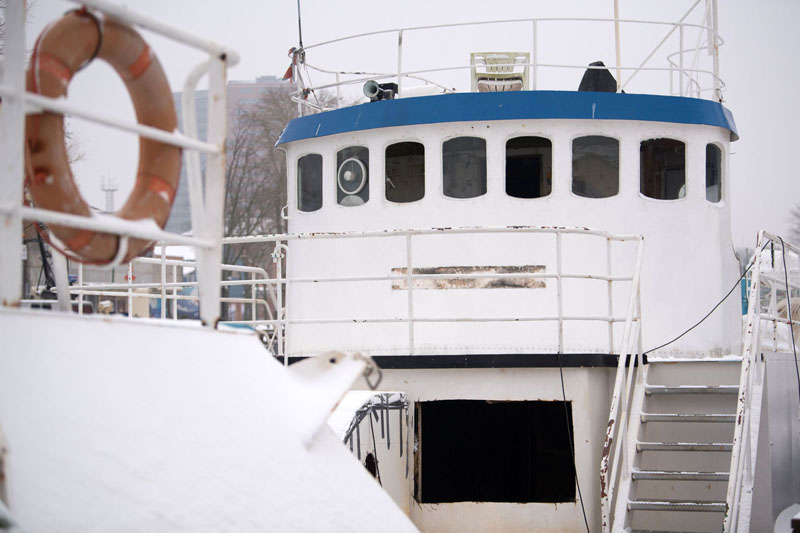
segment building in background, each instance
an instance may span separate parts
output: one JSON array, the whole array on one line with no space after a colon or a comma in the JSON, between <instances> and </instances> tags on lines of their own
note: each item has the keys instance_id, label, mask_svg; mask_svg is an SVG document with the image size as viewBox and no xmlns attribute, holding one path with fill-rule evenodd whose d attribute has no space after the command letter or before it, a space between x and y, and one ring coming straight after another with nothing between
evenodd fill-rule
<instances>
[{"instance_id":1,"label":"building in background","mask_svg":"<svg viewBox=\"0 0 800 533\"><path fill-rule=\"evenodd\" d=\"M239 106L255 103L263 93L267 91L285 89L289 86L289 82L283 81L275 76L267 75L258 77L255 81L229 81L228 86L228 135L233 122L234 115ZM168 232L185 233L191 231L191 215L186 172L185 158L181 170L180 180L176 196L166 227ZM199 139L207 140L207 124L208 90L198 90L195 94L195 104ZM183 116L181 103L182 93L178 92L174 96L179 127L182 131Z\"/></svg>"}]
</instances>

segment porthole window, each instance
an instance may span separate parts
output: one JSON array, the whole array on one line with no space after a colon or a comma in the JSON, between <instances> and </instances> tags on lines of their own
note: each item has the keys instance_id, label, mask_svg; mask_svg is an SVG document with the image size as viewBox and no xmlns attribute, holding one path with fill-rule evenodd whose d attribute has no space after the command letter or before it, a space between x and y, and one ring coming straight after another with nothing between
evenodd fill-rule
<instances>
[{"instance_id":1,"label":"porthole window","mask_svg":"<svg viewBox=\"0 0 800 533\"><path fill-rule=\"evenodd\" d=\"M322 204L322 156L318 154L308 154L298 159L297 164L297 206L299 211L306 212L312 212L321 208Z\"/></svg>"},{"instance_id":2,"label":"porthole window","mask_svg":"<svg viewBox=\"0 0 800 533\"><path fill-rule=\"evenodd\" d=\"M486 141L480 138L472 137L461 137L448 140L443 143L443 191L445 196L453 198L472 198L486 194L486 180L487 176L486 163Z\"/></svg>"},{"instance_id":3,"label":"porthole window","mask_svg":"<svg viewBox=\"0 0 800 533\"><path fill-rule=\"evenodd\" d=\"M366 203L369 199L369 169L368 165L369 155L368 149L364 147L349 147L338 151L336 161L336 178L337 204L344 206L357 206Z\"/></svg>"},{"instance_id":4,"label":"porthole window","mask_svg":"<svg viewBox=\"0 0 800 533\"><path fill-rule=\"evenodd\" d=\"M385 153L385 194L388 201L399 203L413 202L422 199L425 191L424 158L424 146L417 142L399 142L387 147Z\"/></svg>"},{"instance_id":5,"label":"porthole window","mask_svg":"<svg viewBox=\"0 0 800 533\"><path fill-rule=\"evenodd\" d=\"M685 144L678 140L663 138L644 140L640 146L640 193L650 198L662 200L673 200L684 198L686 194L685 165Z\"/></svg>"},{"instance_id":6,"label":"porthole window","mask_svg":"<svg viewBox=\"0 0 800 533\"><path fill-rule=\"evenodd\" d=\"M586 136L572 140L572 192L578 196L589 198L607 198L617 195L619 191L619 141L613 138L601 136Z\"/></svg>"},{"instance_id":7,"label":"porthole window","mask_svg":"<svg viewBox=\"0 0 800 533\"><path fill-rule=\"evenodd\" d=\"M714 203L720 202L722 197L721 164L721 149L717 146L713 144L708 144L706 148L706 197L707 201Z\"/></svg>"},{"instance_id":8,"label":"porthole window","mask_svg":"<svg viewBox=\"0 0 800 533\"><path fill-rule=\"evenodd\" d=\"M506 194L513 197L529 199L547 196L551 193L552 183L552 145L549 139L538 137L515 137L506 142L506 169L505 186Z\"/></svg>"}]
</instances>

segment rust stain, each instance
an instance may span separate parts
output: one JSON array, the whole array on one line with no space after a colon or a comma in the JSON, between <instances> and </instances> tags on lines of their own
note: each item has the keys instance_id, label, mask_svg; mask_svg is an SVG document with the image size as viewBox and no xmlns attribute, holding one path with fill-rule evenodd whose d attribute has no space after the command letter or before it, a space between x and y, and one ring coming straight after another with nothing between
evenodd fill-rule
<instances>
[{"instance_id":1,"label":"rust stain","mask_svg":"<svg viewBox=\"0 0 800 533\"><path fill-rule=\"evenodd\" d=\"M546 288L545 280L539 279L522 277L518 278L509 277L499 278L459 278L463 275L484 274L531 274L545 271L545 265L524 265L520 266L453 266L412 268L412 275L418 276L433 275L449 275L453 278L418 278L413 281L413 289L431 289L435 290L448 289L495 289L518 288ZM407 290L408 286L406 279L393 281L392 290ZM392 268L391 274L397 276L407 276L407 268Z\"/></svg>"},{"instance_id":2,"label":"rust stain","mask_svg":"<svg viewBox=\"0 0 800 533\"><path fill-rule=\"evenodd\" d=\"M611 434L615 423L615 419L610 419L608 423L606 439L602 453L600 478L601 492L600 494L601 498L607 497L606 486L606 476L608 472L608 459L613 441Z\"/></svg>"}]
</instances>

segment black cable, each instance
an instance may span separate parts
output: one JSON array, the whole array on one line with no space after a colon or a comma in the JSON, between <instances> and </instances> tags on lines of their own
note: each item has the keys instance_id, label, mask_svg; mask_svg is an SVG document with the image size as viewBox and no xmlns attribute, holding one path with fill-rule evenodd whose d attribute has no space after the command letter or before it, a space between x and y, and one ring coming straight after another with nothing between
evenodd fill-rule
<instances>
[{"instance_id":1,"label":"black cable","mask_svg":"<svg viewBox=\"0 0 800 533\"><path fill-rule=\"evenodd\" d=\"M782 248L782 260L785 277L785 281L787 304L787 310L790 329L792 342L792 347L796 371L798 387L798 396L800 400L800 367L798 366L797 351L795 345L795 340L792 316L790 291L788 279L788 271L785 258L785 245L783 239L778 235Z\"/></svg>"},{"instance_id":2,"label":"black cable","mask_svg":"<svg viewBox=\"0 0 800 533\"><path fill-rule=\"evenodd\" d=\"M645 356L668 345L673 343L681 338L701 324L704 321L731 295L736 288L740 286L740 283L747 273L753 266L755 262L755 255L754 255L748 266L725 296L702 318L696 323L679 335L671 340L655 348L649 350L643 351L643 355ZM760 254L769 244L765 244L760 251L756 252Z\"/></svg>"},{"instance_id":3,"label":"black cable","mask_svg":"<svg viewBox=\"0 0 800 533\"><path fill-rule=\"evenodd\" d=\"M576 483L577 489L587 533L590 533L588 522L583 500L576 467L574 443L572 432L570 428L571 422L567 405L561 357L560 351L557 355L559 366L560 378L566 425L570 447L574 477Z\"/></svg>"}]
</instances>

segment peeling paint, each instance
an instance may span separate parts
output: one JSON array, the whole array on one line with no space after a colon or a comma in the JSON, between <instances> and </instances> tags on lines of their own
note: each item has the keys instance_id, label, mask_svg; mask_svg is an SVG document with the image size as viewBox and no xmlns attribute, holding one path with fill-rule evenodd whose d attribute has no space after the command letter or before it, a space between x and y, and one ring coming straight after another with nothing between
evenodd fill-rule
<instances>
[{"instance_id":1,"label":"peeling paint","mask_svg":"<svg viewBox=\"0 0 800 533\"><path fill-rule=\"evenodd\" d=\"M545 265L523 265L521 266L457 266L412 268L412 276L428 276L435 275L453 276L446 278L416 278L413 282L413 289L494 289L517 288L546 288L545 280L525 277L516 278L512 277L492 278L463 278L463 276L494 274L532 274L545 272ZM392 290L406 290L408 286L407 279L393 281ZM391 274L395 276L407 276L407 268L392 268Z\"/></svg>"}]
</instances>

